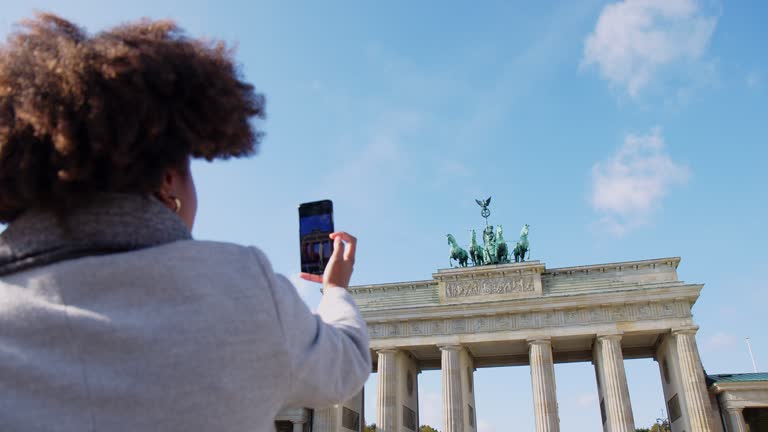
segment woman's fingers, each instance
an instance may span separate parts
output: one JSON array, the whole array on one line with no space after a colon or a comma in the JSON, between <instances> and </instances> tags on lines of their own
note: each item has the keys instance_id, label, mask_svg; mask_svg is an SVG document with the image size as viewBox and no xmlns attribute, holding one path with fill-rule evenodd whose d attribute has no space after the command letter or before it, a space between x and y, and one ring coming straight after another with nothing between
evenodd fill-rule
<instances>
[{"instance_id":1,"label":"woman's fingers","mask_svg":"<svg viewBox=\"0 0 768 432\"><path fill-rule=\"evenodd\" d=\"M345 246L341 238L337 236L335 237L331 233L331 238L333 241L333 251L331 256L329 262L340 259L344 256Z\"/></svg>"},{"instance_id":2,"label":"woman's fingers","mask_svg":"<svg viewBox=\"0 0 768 432\"><path fill-rule=\"evenodd\" d=\"M304 272L300 273L300 277L305 280L312 282L322 283L322 275L311 274L309 273L302 273Z\"/></svg>"},{"instance_id":3,"label":"woman's fingers","mask_svg":"<svg viewBox=\"0 0 768 432\"><path fill-rule=\"evenodd\" d=\"M339 239L343 240L347 243L347 247L344 255L344 259L354 261L355 256L356 252L356 247L357 239L353 236L345 232L341 231L339 232L335 232L330 235L332 239L336 240Z\"/></svg>"}]
</instances>

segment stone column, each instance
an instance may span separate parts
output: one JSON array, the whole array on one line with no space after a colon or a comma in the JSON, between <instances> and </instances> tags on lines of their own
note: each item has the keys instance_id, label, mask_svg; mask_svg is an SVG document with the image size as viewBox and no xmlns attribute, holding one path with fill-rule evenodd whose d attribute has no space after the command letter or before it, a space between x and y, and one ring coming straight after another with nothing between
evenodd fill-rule
<instances>
[{"instance_id":1,"label":"stone column","mask_svg":"<svg viewBox=\"0 0 768 432\"><path fill-rule=\"evenodd\" d=\"M596 347L595 352L599 366L598 376L600 376L605 413L605 430L609 432L634 432L635 429L632 410L626 377L621 346L621 334L612 334L610 335L599 335L596 340Z\"/></svg>"},{"instance_id":2,"label":"stone column","mask_svg":"<svg viewBox=\"0 0 768 432\"><path fill-rule=\"evenodd\" d=\"M443 411L443 432L464 432L464 422L463 413L464 409L462 384L461 382L460 353L463 348L459 345L440 346L442 354L441 364L442 368L442 389Z\"/></svg>"},{"instance_id":3,"label":"stone column","mask_svg":"<svg viewBox=\"0 0 768 432\"><path fill-rule=\"evenodd\" d=\"M468 411L467 410L465 421L465 430L473 430L477 429L477 414L474 384L474 373L475 369L474 364L474 360L466 348L460 355L461 367L464 374L465 387L463 393L463 401Z\"/></svg>"},{"instance_id":4,"label":"stone column","mask_svg":"<svg viewBox=\"0 0 768 432\"><path fill-rule=\"evenodd\" d=\"M395 432L399 430L398 422L397 383L396 356L398 350L395 349L378 350L378 387L377 410L377 431L386 432Z\"/></svg>"},{"instance_id":5,"label":"stone column","mask_svg":"<svg viewBox=\"0 0 768 432\"><path fill-rule=\"evenodd\" d=\"M684 409L689 417L691 431L704 432L713 432L710 405L703 372L695 338L698 327L688 327L679 329L672 329L672 335L674 336L677 350L677 359L684 396L683 401L685 405Z\"/></svg>"},{"instance_id":6,"label":"stone column","mask_svg":"<svg viewBox=\"0 0 768 432\"><path fill-rule=\"evenodd\" d=\"M337 432L339 420L337 416L338 409L338 405L333 405L333 406L317 409L314 410L313 422L313 426L312 428L313 432Z\"/></svg>"},{"instance_id":7,"label":"stone column","mask_svg":"<svg viewBox=\"0 0 768 432\"><path fill-rule=\"evenodd\" d=\"M536 432L559 432L559 422L558 407L556 395L556 385L554 373L554 366L550 339L546 338L528 339L534 411L535 416Z\"/></svg>"},{"instance_id":8,"label":"stone column","mask_svg":"<svg viewBox=\"0 0 768 432\"><path fill-rule=\"evenodd\" d=\"M727 418L728 432L746 432L748 431L745 420L744 421L743 413L741 408L726 408Z\"/></svg>"},{"instance_id":9,"label":"stone column","mask_svg":"<svg viewBox=\"0 0 768 432\"><path fill-rule=\"evenodd\" d=\"M303 422L294 422L293 425L293 432L303 432L303 428L304 424Z\"/></svg>"}]
</instances>

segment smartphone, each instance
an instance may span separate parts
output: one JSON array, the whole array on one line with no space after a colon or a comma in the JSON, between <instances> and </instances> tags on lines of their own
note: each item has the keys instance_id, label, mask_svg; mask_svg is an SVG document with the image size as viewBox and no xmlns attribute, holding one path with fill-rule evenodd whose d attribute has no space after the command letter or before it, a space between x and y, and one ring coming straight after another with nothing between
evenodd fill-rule
<instances>
[{"instance_id":1,"label":"smartphone","mask_svg":"<svg viewBox=\"0 0 768 432\"><path fill-rule=\"evenodd\" d=\"M299 204L299 222L300 240L301 272L322 275L333 251L333 243L328 235L334 232L333 211L332 200L322 200L313 202Z\"/></svg>"}]
</instances>

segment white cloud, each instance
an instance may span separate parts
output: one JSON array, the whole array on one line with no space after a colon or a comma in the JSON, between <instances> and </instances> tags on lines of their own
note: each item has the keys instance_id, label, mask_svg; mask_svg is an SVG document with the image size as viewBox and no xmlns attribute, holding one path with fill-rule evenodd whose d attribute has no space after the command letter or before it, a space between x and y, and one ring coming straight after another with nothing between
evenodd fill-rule
<instances>
[{"instance_id":1,"label":"white cloud","mask_svg":"<svg viewBox=\"0 0 768 432\"><path fill-rule=\"evenodd\" d=\"M588 36L585 42L582 67L596 65L602 76L612 84L622 88L632 97L636 97L664 67L679 64L694 63L692 70L701 70L700 65L694 65L702 58L717 24L717 17L704 15L696 0L624 0L604 7L598 20L594 32Z\"/></svg>"},{"instance_id":2,"label":"white cloud","mask_svg":"<svg viewBox=\"0 0 768 432\"><path fill-rule=\"evenodd\" d=\"M437 429L442 429L442 416L443 412L442 405L442 398L440 393L434 392L424 392L419 395L420 410L420 415L419 422L423 425L429 425Z\"/></svg>"},{"instance_id":3,"label":"white cloud","mask_svg":"<svg viewBox=\"0 0 768 432\"><path fill-rule=\"evenodd\" d=\"M715 351L729 347L733 345L737 342L738 338L731 334L723 331L719 331L714 334L706 339L703 344L705 350L710 351Z\"/></svg>"},{"instance_id":4,"label":"white cloud","mask_svg":"<svg viewBox=\"0 0 768 432\"><path fill-rule=\"evenodd\" d=\"M496 428L486 421L482 419L479 419L477 423L478 431L479 432L496 432Z\"/></svg>"},{"instance_id":5,"label":"white cloud","mask_svg":"<svg viewBox=\"0 0 768 432\"><path fill-rule=\"evenodd\" d=\"M662 200L674 185L687 183L691 173L688 168L673 161L665 149L665 144L659 128L654 128L648 135L627 135L621 148L609 159L596 163L592 168L592 194L591 198L593 207L602 217L602 221L615 235L621 235L632 229L647 223L653 211L660 206Z\"/></svg>"},{"instance_id":6,"label":"white cloud","mask_svg":"<svg viewBox=\"0 0 768 432\"><path fill-rule=\"evenodd\" d=\"M760 87L761 83L761 78L760 73L756 70L754 70L749 73L748 74L746 78L746 84L748 88L753 89Z\"/></svg>"},{"instance_id":7,"label":"white cloud","mask_svg":"<svg viewBox=\"0 0 768 432\"><path fill-rule=\"evenodd\" d=\"M417 129L422 121L420 113L412 111L393 111L382 114L366 134L366 141L359 146L350 148L334 169L328 172L327 176L318 178L319 191L335 200L353 203L357 208L367 210L375 208L392 196L410 172L411 157L405 144L408 134Z\"/></svg>"}]
</instances>

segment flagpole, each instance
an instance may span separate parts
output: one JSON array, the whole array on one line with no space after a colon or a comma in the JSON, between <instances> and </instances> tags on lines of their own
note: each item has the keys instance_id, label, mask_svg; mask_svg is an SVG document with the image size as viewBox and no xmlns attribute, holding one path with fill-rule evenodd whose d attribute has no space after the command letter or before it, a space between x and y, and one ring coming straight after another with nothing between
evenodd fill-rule
<instances>
[{"instance_id":1,"label":"flagpole","mask_svg":"<svg viewBox=\"0 0 768 432\"><path fill-rule=\"evenodd\" d=\"M753 367L753 372L757 373L758 371L756 364L755 358L754 356L749 337L745 338L748 348Z\"/></svg>"}]
</instances>

